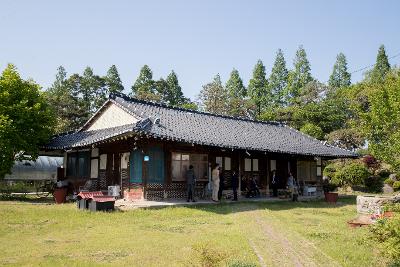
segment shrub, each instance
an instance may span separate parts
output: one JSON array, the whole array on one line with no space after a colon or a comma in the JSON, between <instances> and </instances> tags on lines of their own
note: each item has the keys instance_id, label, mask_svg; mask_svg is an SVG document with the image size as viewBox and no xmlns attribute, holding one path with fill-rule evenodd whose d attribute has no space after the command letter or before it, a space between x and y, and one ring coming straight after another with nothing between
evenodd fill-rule
<instances>
[{"instance_id":1,"label":"shrub","mask_svg":"<svg viewBox=\"0 0 400 267\"><path fill-rule=\"evenodd\" d=\"M228 255L225 251L206 243L204 243L194 244L193 248L197 253L202 266L208 266L212 267L221 265L219 264L228 257Z\"/></svg>"},{"instance_id":2,"label":"shrub","mask_svg":"<svg viewBox=\"0 0 400 267\"><path fill-rule=\"evenodd\" d=\"M11 182L5 181L1 181L0 184L0 194L8 195L12 193L25 193L34 192L35 190L35 188L30 184L24 181Z\"/></svg>"},{"instance_id":3,"label":"shrub","mask_svg":"<svg viewBox=\"0 0 400 267\"><path fill-rule=\"evenodd\" d=\"M377 193L382 192L383 184L383 180L381 177L377 176L369 176L365 178L363 182L368 192Z\"/></svg>"},{"instance_id":4,"label":"shrub","mask_svg":"<svg viewBox=\"0 0 400 267\"><path fill-rule=\"evenodd\" d=\"M382 253L386 256L392 259L393 263L400 263L400 217L396 216L390 219L385 219L379 220L369 228L372 234L372 238L380 243L382 247Z\"/></svg>"},{"instance_id":5,"label":"shrub","mask_svg":"<svg viewBox=\"0 0 400 267\"><path fill-rule=\"evenodd\" d=\"M375 168L378 164L378 160L377 162L376 158L371 155L365 155L362 160L367 167L370 168Z\"/></svg>"},{"instance_id":6,"label":"shrub","mask_svg":"<svg viewBox=\"0 0 400 267\"><path fill-rule=\"evenodd\" d=\"M334 176L337 169L338 168L334 165L336 164L330 163L332 164L328 164L324 169L323 172L323 176L328 177L330 179L332 179Z\"/></svg>"},{"instance_id":7,"label":"shrub","mask_svg":"<svg viewBox=\"0 0 400 267\"><path fill-rule=\"evenodd\" d=\"M333 183L340 185L350 185L348 186L355 185L359 185L363 184L365 179L367 179L370 174L368 170L363 164L355 162L343 166L345 167L342 168L337 170L332 180Z\"/></svg>"},{"instance_id":8,"label":"shrub","mask_svg":"<svg viewBox=\"0 0 400 267\"><path fill-rule=\"evenodd\" d=\"M400 190L400 181L396 181L392 184L394 185L392 186L395 191L396 191Z\"/></svg>"},{"instance_id":9,"label":"shrub","mask_svg":"<svg viewBox=\"0 0 400 267\"><path fill-rule=\"evenodd\" d=\"M388 178L384 180L384 183L390 186L393 186L394 180L390 179L392 178Z\"/></svg>"},{"instance_id":10,"label":"shrub","mask_svg":"<svg viewBox=\"0 0 400 267\"><path fill-rule=\"evenodd\" d=\"M400 203L389 203L391 204L386 204L384 207L384 211L387 212L387 211L396 212L400 212Z\"/></svg>"}]
</instances>

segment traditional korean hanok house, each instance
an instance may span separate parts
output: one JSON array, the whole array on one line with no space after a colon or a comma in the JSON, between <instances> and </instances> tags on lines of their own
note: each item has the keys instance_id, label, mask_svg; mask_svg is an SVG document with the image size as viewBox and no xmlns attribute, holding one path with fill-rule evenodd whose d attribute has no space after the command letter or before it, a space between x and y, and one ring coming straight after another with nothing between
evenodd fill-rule
<instances>
[{"instance_id":1,"label":"traditional korean hanok house","mask_svg":"<svg viewBox=\"0 0 400 267\"><path fill-rule=\"evenodd\" d=\"M242 188L245 180L254 177L264 193L269 189L271 180L271 171L275 169L283 189L290 170L302 185L320 185L325 160L334 158L355 157L352 152L327 145L294 129L276 122L264 122L218 115L172 107L161 104L134 99L121 94L111 94L109 98L99 110L78 131L55 136L42 150L63 153L64 157L65 175L76 186L85 184L89 179L93 190L106 189L110 185L120 185L122 194L127 199L148 198L146 199L185 198L185 172L189 165L193 165L197 181L197 197L204 197L205 188L210 179L211 168L218 162L222 168L226 192L229 193L232 170L240 172Z\"/></svg>"}]
</instances>

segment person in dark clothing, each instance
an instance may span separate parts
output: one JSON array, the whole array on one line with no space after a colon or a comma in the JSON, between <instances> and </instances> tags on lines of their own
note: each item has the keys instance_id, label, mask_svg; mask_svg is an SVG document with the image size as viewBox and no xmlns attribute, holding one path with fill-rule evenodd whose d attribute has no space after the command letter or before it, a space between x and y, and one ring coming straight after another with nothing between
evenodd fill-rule
<instances>
[{"instance_id":1,"label":"person in dark clothing","mask_svg":"<svg viewBox=\"0 0 400 267\"><path fill-rule=\"evenodd\" d=\"M271 184L273 191L273 197L278 197L278 193L279 179L277 175L276 174L276 170L273 170L272 173L272 177Z\"/></svg>"},{"instance_id":2,"label":"person in dark clothing","mask_svg":"<svg viewBox=\"0 0 400 267\"><path fill-rule=\"evenodd\" d=\"M187 202L191 202L189 201L195 202L194 196L195 192L195 187L196 181L194 173L194 170L192 165L190 165L189 168L186 173L187 189Z\"/></svg>"},{"instance_id":3,"label":"person in dark clothing","mask_svg":"<svg viewBox=\"0 0 400 267\"><path fill-rule=\"evenodd\" d=\"M224 189L224 179L223 174L220 168L220 177L219 177L220 179L219 184L218 199L219 200L221 200L222 196L222 193Z\"/></svg>"},{"instance_id":4,"label":"person in dark clothing","mask_svg":"<svg viewBox=\"0 0 400 267\"><path fill-rule=\"evenodd\" d=\"M233 201L237 201L238 199L238 197L237 192L239 184L239 179L238 175L236 171L233 171L232 177L231 184L233 191L233 197L234 195Z\"/></svg>"},{"instance_id":5,"label":"person in dark clothing","mask_svg":"<svg viewBox=\"0 0 400 267\"><path fill-rule=\"evenodd\" d=\"M255 177L252 177L249 182L249 186L248 191L246 195L247 198L252 197L259 197L260 195L259 187L258 186Z\"/></svg>"}]
</instances>

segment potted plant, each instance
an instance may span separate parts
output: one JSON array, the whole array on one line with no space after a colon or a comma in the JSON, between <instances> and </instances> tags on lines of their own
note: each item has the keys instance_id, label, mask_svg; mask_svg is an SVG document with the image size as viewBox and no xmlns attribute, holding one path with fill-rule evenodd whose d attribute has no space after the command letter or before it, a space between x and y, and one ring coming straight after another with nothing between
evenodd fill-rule
<instances>
[{"instance_id":1,"label":"potted plant","mask_svg":"<svg viewBox=\"0 0 400 267\"><path fill-rule=\"evenodd\" d=\"M335 184L326 179L325 181L324 179L323 192L324 190L325 200L326 202L335 204L337 202L338 198L338 193L336 192L332 192L336 190L338 186Z\"/></svg>"}]
</instances>

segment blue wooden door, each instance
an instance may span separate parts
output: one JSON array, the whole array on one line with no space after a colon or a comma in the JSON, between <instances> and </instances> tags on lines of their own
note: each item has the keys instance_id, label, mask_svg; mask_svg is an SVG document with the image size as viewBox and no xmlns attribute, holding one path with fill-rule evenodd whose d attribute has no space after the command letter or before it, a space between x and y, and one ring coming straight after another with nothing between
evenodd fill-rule
<instances>
[{"instance_id":1,"label":"blue wooden door","mask_svg":"<svg viewBox=\"0 0 400 267\"><path fill-rule=\"evenodd\" d=\"M143 154L141 153L142 152L137 150L130 153L130 182L133 183L142 183L142 162Z\"/></svg>"},{"instance_id":2,"label":"blue wooden door","mask_svg":"<svg viewBox=\"0 0 400 267\"><path fill-rule=\"evenodd\" d=\"M150 147L148 151L149 161L145 162L147 163L147 181L150 183L164 183L165 174L164 163L164 152L162 148L160 147Z\"/></svg>"}]
</instances>

